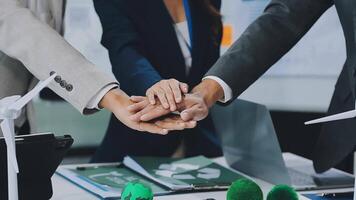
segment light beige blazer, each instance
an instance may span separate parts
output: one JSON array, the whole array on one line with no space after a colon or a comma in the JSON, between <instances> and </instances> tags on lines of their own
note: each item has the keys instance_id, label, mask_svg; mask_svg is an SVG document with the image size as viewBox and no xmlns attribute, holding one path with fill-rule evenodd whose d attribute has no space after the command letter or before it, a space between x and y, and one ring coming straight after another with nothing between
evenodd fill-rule
<instances>
[{"instance_id":1,"label":"light beige blazer","mask_svg":"<svg viewBox=\"0 0 356 200\"><path fill-rule=\"evenodd\" d=\"M38 79L43 80L49 77L52 72L56 72L59 76L56 82L51 83L49 87L51 89L71 104L83 114L89 114L96 111L85 109L89 101L104 87L110 84L117 83L116 79L111 75L106 74L87 60L61 37L63 14L63 0L0 0L0 98L11 95L18 94L22 95L28 91L33 81L33 75ZM16 123L19 124L23 123L24 117Z\"/></svg>"}]
</instances>

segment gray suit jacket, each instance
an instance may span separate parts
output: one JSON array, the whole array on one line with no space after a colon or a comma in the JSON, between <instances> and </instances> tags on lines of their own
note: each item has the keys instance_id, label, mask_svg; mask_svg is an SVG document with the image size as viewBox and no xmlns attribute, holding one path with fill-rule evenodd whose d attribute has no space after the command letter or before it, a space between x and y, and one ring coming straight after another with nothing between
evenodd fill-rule
<instances>
[{"instance_id":1,"label":"gray suit jacket","mask_svg":"<svg viewBox=\"0 0 356 200\"><path fill-rule=\"evenodd\" d=\"M263 13L256 21L252 23L237 41L233 45L217 62L207 74L217 76L224 80L232 89L235 97L236 98L296 44L326 10L334 4L334 0L272 0ZM356 1L352 0L336 0L335 3L343 28L346 40L347 48L347 59L343 71L339 78L330 107L329 113L339 112L354 107L355 101L356 65ZM345 120L326 124L323 132L316 148L314 163L317 171L324 171L338 163L353 150L356 143L356 135L353 130L356 130L356 120Z\"/></svg>"},{"instance_id":2,"label":"gray suit jacket","mask_svg":"<svg viewBox=\"0 0 356 200\"><path fill-rule=\"evenodd\" d=\"M58 94L70 103L83 114L88 114L97 111L85 109L89 101L103 88L109 84L117 83L116 79L112 76L105 73L88 61L77 51L64 40L59 33L62 32L63 0L0 0L0 98L11 95L17 94L22 95L26 93L32 85L34 77L38 79L43 80L50 76L50 72L56 72L60 79L50 84L49 88ZM21 125L24 121L24 117L17 121L17 125Z\"/></svg>"}]
</instances>

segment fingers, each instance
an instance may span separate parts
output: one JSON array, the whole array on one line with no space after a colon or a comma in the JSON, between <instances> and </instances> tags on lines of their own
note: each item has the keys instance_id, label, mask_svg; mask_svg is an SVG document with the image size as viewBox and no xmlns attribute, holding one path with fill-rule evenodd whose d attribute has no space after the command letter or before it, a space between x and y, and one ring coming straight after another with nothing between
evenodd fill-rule
<instances>
[{"instance_id":1,"label":"fingers","mask_svg":"<svg viewBox=\"0 0 356 200\"><path fill-rule=\"evenodd\" d=\"M169 107L171 111L175 111L176 109L176 105L173 93L171 87L168 85L163 85L162 88L163 89L165 94L164 94L166 99L167 99L169 106Z\"/></svg>"},{"instance_id":2,"label":"fingers","mask_svg":"<svg viewBox=\"0 0 356 200\"><path fill-rule=\"evenodd\" d=\"M197 126L197 122L195 121L190 121L185 124L187 126L184 128L188 129L191 129L196 127Z\"/></svg>"},{"instance_id":3,"label":"fingers","mask_svg":"<svg viewBox=\"0 0 356 200\"><path fill-rule=\"evenodd\" d=\"M130 99L131 101L137 103L143 101L147 100L146 99L146 97L142 96L131 96Z\"/></svg>"},{"instance_id":4,"label":"fingers","mask_svg":"<svg viewBox=\"0 0 356 200\"><path fill-rule=\"evenodd\" d=\"M170 107L170 106L167 99L165 94L165 90L162 89L162 88L158 88L160 89L156 89L158 90L155 92L162 105L165 109L169 109Z\"/></svg>"},{"instance_id":5,"label":"fingers","mask_svg":"<svg viewBox=\"0 0 356 200\"><path fill-rule=\"evenodd\" d=\"M171 111L162 107L161 105L149 105L145 107L145 108L131 116L130 115L130 120L137 121L135 122L142 121L150 121L159 117L169 114Z\"/></svg>"},{"instance_id":6,"label":"fingers","mask_svg":"<svg viewBox=\"0 0 356 200\"><path fill-rule=\"evenodd\" d=\"M189 86L185 83L180 82L179 84L180 88L181 91L185 94L189 92Z\"/></svg>"},{"instance_id":7,"label":"fingers","mask_svg":"<svg viewBox=\"0 0 356 200\"><path fill-rule=\"evenodd\" d=\"M208 114L208 110L203 108L199 105L195 105L193 106L183 111L182 111L180 115L183 121L191 121L191 120L195 121L199 121L205 118Z\"/></svg>"},{"instance_id":8,"label":"fingers","mask_svg":"<svg viewBox=\"0 0 356 200\"><path fill-rule=\"evenodd\" d=\"M150 133L164 135L168 134L169 131L167 129L160 127L155 124L151 123L142 122L138 124L140 125L139 126L140 130L138 131L145 131Z\"/></svg>"},{"instance_id":9,"label":"fingers","mask_svg":"<svg viewBox=\"0 0 356 200\"><path fill-rule=\"evenodd\" d=\"M182 93L184 94L188 92L188 85L184 83L182 83L174 79L170 79L168 80L163 80L157 83L149 89L147 90L146 95L150 104L155 105L157 100L156 98L157 98L165 109L171 109L169 110L174 111L178 108L176 104L181 103L183 99Z\"/></svg>"},{"instance_id":10,"label":"fingers","mask_svg":"<svg viewBox=\"0 0 356 200\"><path fill-rule=\"evenodd\" d=\"M142 102L135 103L127 107L127 110L133 113L134 113L138 112L142 110L147 106L150 104L145 100L146 101L140 101Z\"/></svg>"},{"instance_id":11,"label":"fingers","mask_svg":"<svg viewBox=\"0 0 356 200\"><path fill-rule=\"evenodd\" d=\"M130 120L138 122L142 120L141 119L142 115L147 114L145 113L154 112L152 111L156 108L154 106L150 105L137 112L129 117Z\"/></svg>"},{"instance_id":12,"label":"fingers","mask_svg":"<svg viewBox=\"0 0 356 200\"><path fill-rule=\"evenodd\" d=\"M155 105L156 102L155 97L155 92L153 90L149 89L148 91L147 89L146 95L151 105Z\"/></svg>"},{"instance_id":13,"label":"fingers","mask_svg":"<svg viewBox=\"0 0 356 200\"><path fill-rule=\"evenodd\" d=\"M181 105L183 102L183 94L188 92L188 85L180 82L174 79L170 79L168 80L164 80L157 83L149 89L146 93L147 97L133 96L130 98L132 102L136 102L134 104L129 106L127 110L134 114L129 118L132 120L137 122L142 121L146 122L168 114L177 110L178 104L180 110L184 109ZM188 114L184 114L185 118L183 119L186 121L190 121L190 119L200 119L200 116L197 117L195 112L187 110ZM157 99L154 98L158 98L160 104L156 104ZM173 123L172 121L168 123Z\"/></svg>"},{"instance_id":14,"label":"fingers","mask_svg":"<svg viewBox=\"0 0 356 200\"><path fill-rule=\"evenodd\" d=\"M171 130L184 130L185 124L181 122L169 121L162 121L160 120L154 123L159 127L173 131Z\"/></svg>"},{"instance_id":15,"label":"fingers","mask_svg":"<svg viewBox=\"0 0 356 200\"><path fill-rule=\"evenodd\" d=\"M196 127L197 123L194 121L185 122L178 116L176 117L168 117L162 120L159 120L154 123L141 122L139 125L139 131L144 131L155 134L165 135L169 133L169 131L178 130L191 129Z\"/></svg>"},{"instance_id":16,"label":"fingers","mask_svg":"<svg viewBox=\"0 0 356 200\"><path fill-rule=\"evenodd\" d=\"M144 109L141 114L140 112L141 117L139 119L142 121L150 121L159 117L161 117L170 113L171 113L171 111L167 109L162 108L164 107L159 106L154 109L148 109L146 110Z\"/></svg>"},{"instance_id":17,"label":"fingers","mask_svg":"<svg viewBox=\"0 0 356 200\"><path fill-rule=\"evenodd\" d=\"M169 131L177 130L181 130L195 128L196 126L196 122L194 121L185 122L178 116L173 118L169 117L165 118L166 119L156 121L155 124L160 127L164 129L171 130Z\"/></svg>"},{"instance_id":18,"label":"fingers","mask_svg":"<svg viewBox=\"0 0 356 200\"><path fill-rule=\"evenodd\" d=\"M182 92L180 86L180 82L176 81L178 80L172 79L171 79L169 83L169 86L172 92L173 92L174 98L175 103L180 103L182 100Z\"/></svg>"},{"instance_id":19,"label":"fingers","mask_svg":"<svg viewBox=\"0 0 356 200\"><path fill-rule=\"evenodd\" d=\"M175 98L175 102L177 103L181 103L183 98L182 96L182 92L184 94L188 93L188 88L189 88L187 84L185 83L180 82L174 79L171 79L170 82L170 87L173 92Z\"/></svg>"}]
</instances>

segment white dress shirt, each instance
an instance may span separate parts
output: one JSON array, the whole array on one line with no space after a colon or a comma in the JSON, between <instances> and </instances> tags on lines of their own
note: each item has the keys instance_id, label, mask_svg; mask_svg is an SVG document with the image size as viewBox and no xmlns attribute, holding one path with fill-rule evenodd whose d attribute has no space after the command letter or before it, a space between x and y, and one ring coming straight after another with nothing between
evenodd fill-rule
<instances>
[{"instance_id":1,"label":"white dress shirt","mask_svg":"<svg viewBox=\"0 0 356 200\"><path fill-rule=\"evenodd\" d=\"M189 74L192 64L192 59L191 52L190 47L191 49L191 43L189 34L189 30L187 21L182 21L184 22L176 23L174 26L178 40L179 44L181 48L182 53L185 60L186 68L186 75L190 75Z\"/></svg>"},{"instance_id":2,"label":"white dress shirt","mask_svg":"<svg viewBox=\"0 0 356 200\"><path fill-rule=\"evenodd\" d=\"M215 81L222 87L224 94L224 98L220 100L219 101L223 103L225 103L229 101L233 98L233 93L231 87L224 81L220 78L216 76L207 76L203 78L203 80L206 79L210 79Z\"/></svg>"}]
</instances>

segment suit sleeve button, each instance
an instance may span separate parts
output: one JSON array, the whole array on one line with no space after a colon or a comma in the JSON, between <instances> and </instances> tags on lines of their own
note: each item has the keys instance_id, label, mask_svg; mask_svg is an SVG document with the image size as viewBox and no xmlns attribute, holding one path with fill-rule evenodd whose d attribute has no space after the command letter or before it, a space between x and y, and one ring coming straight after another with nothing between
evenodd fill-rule
<instances>
[{"instance_id":1,"label":"suit sleeve button","mask_svg":"<svg viewBox=\"0 0 356 200\"><path fill-rule=\"evenodd\" d=\"M60 83L62 79L61 80L61 76L56 76L54 80L56 81L54 82Z\"/></svg>"},{"instance_id":2,"label":"suit sleeve button","mask_svg":"<svg viewBox=\"0 0 356 200\"><path fill-rule=\"evenodd\" d=\"M63 79L60 83L60 85L63 89L64 88L67 86L67 82L64 80Z\"/></svg>"},{"instance_id":3,"label":"suit sleeve button","mask_svg":"<svg viewBox=\"0 0 356 200\"><path fill-rule=\"evenodd\" d=\"M66 86L66 90L70 92L73 90L73 86L70 84L69 84Z\"/></svg>"}]
</instances>

